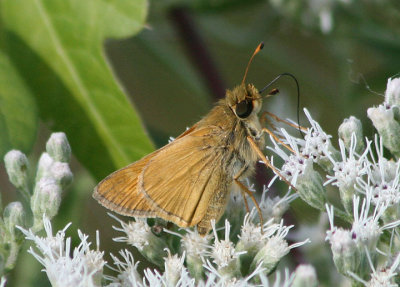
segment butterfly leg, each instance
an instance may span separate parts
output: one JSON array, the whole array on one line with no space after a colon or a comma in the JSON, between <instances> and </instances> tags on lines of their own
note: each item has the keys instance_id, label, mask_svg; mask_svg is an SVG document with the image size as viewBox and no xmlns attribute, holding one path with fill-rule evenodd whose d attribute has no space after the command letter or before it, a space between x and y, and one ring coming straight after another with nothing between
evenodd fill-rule
<instances>
[{"instance_id":1,"label":"butterfly leg","mask_svg":"<svg viewBox=\"0 0 400 287\"><path fill-rule=\"evenodd\" d=\"M276 115L270 112L266 111L264 112L267 114L278 122L281 122L286 124L294 128L299 129L303 131L307 131L307 128L297 125L286 120L280 118Z\"/></svg>"},{"instance_id":2,"label":"butterfly leg","mask_svg":"<svg viewBox=\"0 0 400 287\"><path fill-rule=\"evenodd\" d=\"M244 193L247 193L252 200L255 205L258 212L259 214L261 227L263 224L263 218L261 210L253 194L239 179L242 174L246 171L247 167L248 166L244 166L234 177L234 181L239 187L240 188L243 195L244 201L245 199L246 209L248 213L249 211L249 209L246 198Z\"/></svg>"},{"instance_id":3,"label":"butterfly leg","mask_svg":"<svg viewBox=\"0 0 400 287\"><path fill-rule=\"evenodd\" d=\"M246 195L245 191L241 188L240 187L240 191L242 195L245 205L246 211L248 213L250 212L248 204L246 197ZM235 183L237 179L246 171L248 167L247 166L243 166L239 171L234 178Z\"/></svg>"},{"instance_id":4,"label":"butterfly leg","mask_svg":"<svg viewBox=\"0 0 400 287\"><path fill-rule=\"evenodd\" d=\"M277 129L273 122L267 117L268 113L269 112L265 111L261 114L260 119L260 123L262 126L266 125L270 126L273 131L277 131Z\"/></svg>"},{"instance_id":5,"label":"butterfly leg","mask_svg":"<svg viewBox=\"0 0 400 287\"><path fill-rule=\"evenodd\" d=\"M261 151L257 145L254 141L252 137L248 136L247 135L247 139L253 149L257 154L259 157L267 167L271 168L274 172L276 174L290 187L294 190L297 191L297 189L283 176L282 175L271 163L264 155Z\"/></svg>"},{"instance_id":6,"label":"butterfly leg","mask_svg":"<svg viewBox=\"0 0 400 287\"><path fill-rule=\"evenodd\" d=\"M261 210L252 192L240 181L235 176L234 181L240 188L243 192L247 193L252 200L255 205L256 208L259 214L260 220L261 231L262 231L263 221L264 223L263 218ZM246 206L247 212L249 212L248 206Z\"/></svg>"},{"instance_id":7,"label":"butterfly leg","mask_svg":"<svg viewBox=\"0 0 400 287\"><path fill-rule=\"evenodd\" d=\"M248 213L250 212L249 207L245 194L245 192L240 188L241 193L245 204L246 212Z\"/></svg>"},{"instance_id":8,"label":"butterfly leg","mask_svg":"<svg viewBox=\"0 0 400 287\"><path fill-rule=\"evenodd\" d=\"M283 142L282 141L279 137L276 136L273 132L266 128L264 128L263 127L262 132L266 132L267 133L271 136L278 142L284 146L284 147L290 151L290 152L295 153L295 151L289 146Z\"/></svg>"}]
</instances>

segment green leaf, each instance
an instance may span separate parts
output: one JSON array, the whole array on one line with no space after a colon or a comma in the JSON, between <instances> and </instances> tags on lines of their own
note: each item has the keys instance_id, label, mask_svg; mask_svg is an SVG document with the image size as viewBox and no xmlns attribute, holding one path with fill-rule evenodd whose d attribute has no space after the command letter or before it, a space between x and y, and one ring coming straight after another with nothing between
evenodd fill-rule
<instances>
[{"instance_id":1,"label":"green leaf","mask_svg":"<svg viewBox=\"0 0 400 287\"><path fill-rule=\"evenodd\" d=\"M0 158L2 159L6 152L12 149L18 149L24 152L28 152L31 148L34 142L37 130L38 121L37 120L37 111L33 96L20 76L10 60L1 48L0 51L0 77Z\"/></svg>"},{"instance_id":2,"label":"green leaf","mask_svg":"<svg viewBox=\"0 0 400 287\"><path fill-rule=\"evenodd\" d=\"M65 131L71 143L74 154L98 178L103 177L113 169L124 166L151 151L153 147L144 130L135 110L116 81L104 56L103 43L109 37L118 38L133 35L142 29L147 13L147 2L143 0L84 0L3 0L0 5L3 21L7 30L8 52L35 94L37 99L41 117L51 124L53 129Z\"/></svg>"}]
</instances>

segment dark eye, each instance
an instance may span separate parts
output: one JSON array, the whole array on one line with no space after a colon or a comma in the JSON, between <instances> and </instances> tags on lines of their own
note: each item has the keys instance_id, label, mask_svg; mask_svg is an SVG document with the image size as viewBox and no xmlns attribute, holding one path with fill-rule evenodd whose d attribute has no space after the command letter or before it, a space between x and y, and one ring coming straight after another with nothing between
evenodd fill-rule
<instances>
[{"instance_id":1,"label":"dark eye","mask_svg":"<svg viewBox=\"0 0 400 287\"><path fill-rule=\"evenodd\" d=\"M253 102L250 100L246 100L239 102L236 106L235 111L237 116L241 118L245 118L249 116L251 113L253 109Z\"/></svg>"}]
</instances>

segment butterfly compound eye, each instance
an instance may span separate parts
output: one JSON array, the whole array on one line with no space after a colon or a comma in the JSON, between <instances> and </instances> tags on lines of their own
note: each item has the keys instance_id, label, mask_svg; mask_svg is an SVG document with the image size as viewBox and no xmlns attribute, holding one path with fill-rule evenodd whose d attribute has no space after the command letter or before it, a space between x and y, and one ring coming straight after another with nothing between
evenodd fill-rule
<instances>
[{"instance_id":1,"label":"butterfly compound eye","mask_svg":"<svg viewBox=\"0 0 400 287\"><path fill-rule=\"evenodd\" d=\"M235 108L236 115L241 118L247 118L251 113L253 109L253 102L250 100L245 100L238 103Z\"/></svg>"}]
</instances>

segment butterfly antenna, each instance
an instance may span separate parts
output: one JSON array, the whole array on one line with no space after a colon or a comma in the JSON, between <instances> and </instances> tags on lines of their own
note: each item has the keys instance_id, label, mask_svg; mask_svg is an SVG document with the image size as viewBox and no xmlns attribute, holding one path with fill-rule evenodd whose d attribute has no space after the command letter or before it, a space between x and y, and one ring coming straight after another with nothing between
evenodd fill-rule
<instances>
[{"instance_id":1,"label":"butterfly antenna","mask_svg":"<svg viewBox=\"0 0 400 287\"><path fill-rule=\"evenodd\" d=\"M242 85L244 84L246 79L249 67L252 62L253 59L256 54L262 49L263 49L264 45L264 44L262 41L257 47L254 52L249 61L246 68L244 76L242 81Z\"/></svg>"},{"instance_id":2,"label":"butterfly antenna","mask_svg":"<svg viewBox=\"0 0 400 287\"><path fill-rule=\"evenodd\" d=\"M270 87L273 84L277 81L282 77L284 76L288 76L292 78L295 81L297 90L297 121L299 128L300 135L304 138L303 134L300 128L300 118L299 114L300 106L300 89L298 81L294 75L290 73L285 73L287 72L280 74L263 88L260 90L259 91L260 94ZM273 91L272 89L272 94L276 94L277 92L277 90L275 88ZM271 95L271 93L268 94Z\"/></svg>"}]
</instances>

